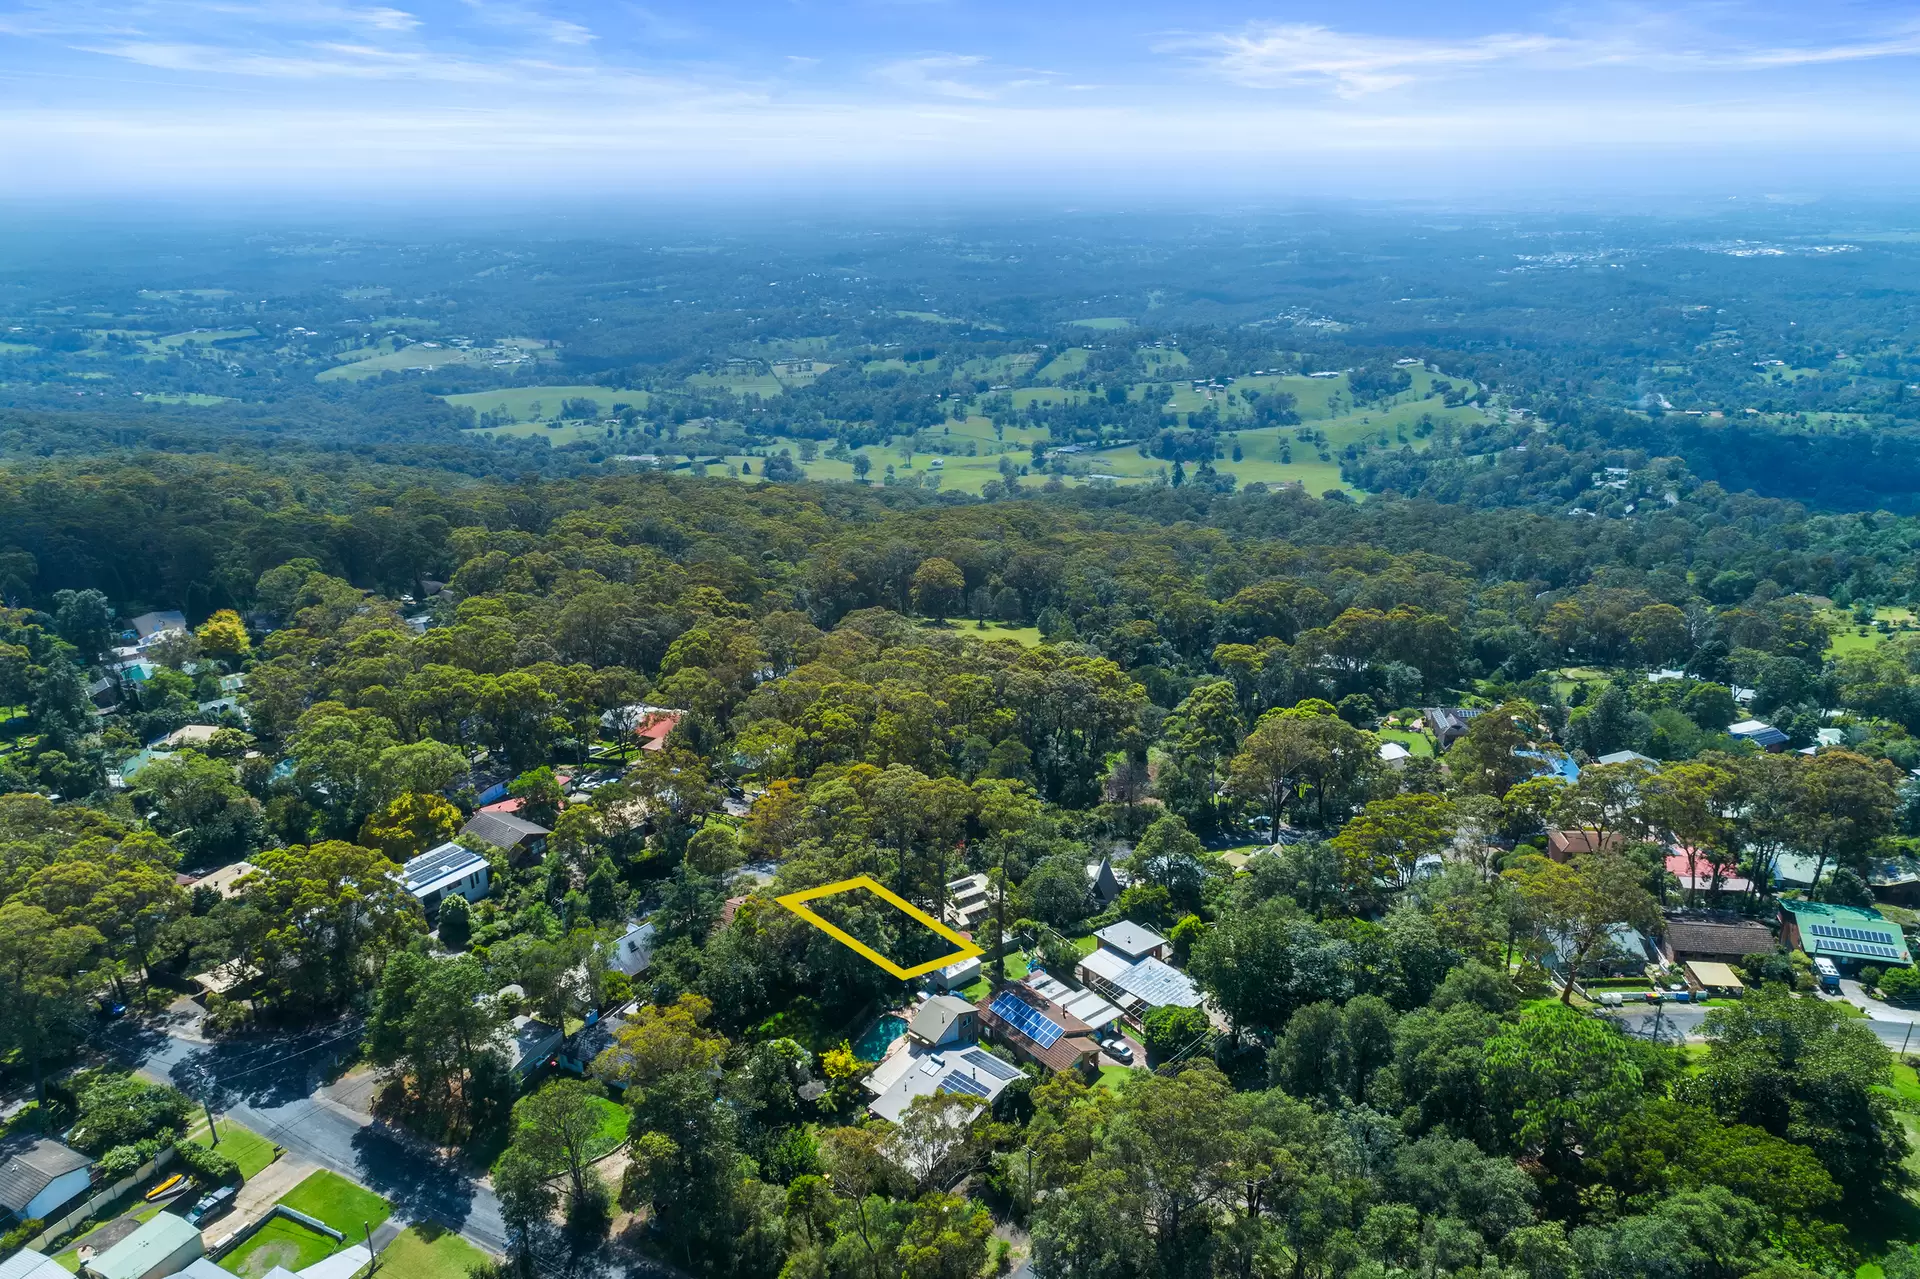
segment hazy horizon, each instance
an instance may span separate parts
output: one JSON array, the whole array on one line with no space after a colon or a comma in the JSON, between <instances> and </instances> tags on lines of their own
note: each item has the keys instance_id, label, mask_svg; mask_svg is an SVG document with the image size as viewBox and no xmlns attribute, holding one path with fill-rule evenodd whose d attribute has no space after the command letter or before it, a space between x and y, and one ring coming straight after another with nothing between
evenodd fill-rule
<instances>
[{"instance_id":1,"label":"hazy horizon","mask_svg":"<svg viewBox=\"0 0 1920 1279\"><path fill-rule=\"evenodd\" d=\"M891 0L847 4L535 3L457 0L364 4L278 0L240 6L210 0L16 0L0 6L0 76L9 87L0 146L17 201L134 196L393 200L458 197L512 205L562 199L887 199L907 207L1085 198L1158 207L1330 197L1479 200L1905 195L1920 151L1920 20L1888 3L1611 5L1588 9L1497 2L1432 9L1402 3L1154 6Z\"/></svg>"}]
</instances>

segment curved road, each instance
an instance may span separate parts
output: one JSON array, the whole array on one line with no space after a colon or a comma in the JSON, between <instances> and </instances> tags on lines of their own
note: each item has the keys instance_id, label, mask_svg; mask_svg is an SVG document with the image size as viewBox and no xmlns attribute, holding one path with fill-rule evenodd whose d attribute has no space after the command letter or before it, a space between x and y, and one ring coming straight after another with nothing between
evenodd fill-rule
<instances>
[{"instance_id":1,"label":"curved road","mask_svg":"<svg viewBox=\"0 0 1920 1279\"><path fill-rule=\"evenodd\" d=\"M508 1241L498 1202L491 1190L448 1163L386 1134L364 1110L366 1087L351 1080L328 1086L329 1067L353 1052L361 1028L352 1021L333 1022L298 1033L216 1043L199 1040L195 1017L173 1014L156 1023L117 1022L103 1036L106 1047L139 1072L170 1084L286 1148L291 1154L367 1186L393 1203L396 1219L412 1222L433 1221L457 1232L496 1255L507 1251Z\"/></svg>"}]
</instances>

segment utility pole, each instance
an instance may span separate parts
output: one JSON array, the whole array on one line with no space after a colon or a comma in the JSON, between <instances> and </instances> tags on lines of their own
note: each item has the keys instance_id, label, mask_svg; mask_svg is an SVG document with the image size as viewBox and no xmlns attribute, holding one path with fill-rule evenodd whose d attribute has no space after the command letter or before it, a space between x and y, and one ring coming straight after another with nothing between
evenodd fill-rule
<instances>
[{"instance_id":1,"label":"utility pole","mask_svg":"<svg viewBox=\"0 0 1920 1279\"><path fill-rule=\"evenodd\" d=\"M999 881L995 886L996 947L994 992L998 993L1006 984L1005 949L1006 936L1004 912L1006 889L1006 847L1003 839L998 867Z\"/></svg>"},{"instance_id":2,"label":"utility pole","mask_svg":"<svg viewBox=\"0 0 1920 1279\"><path fill-rule=\"evenodd\" d=\"M203 1106L209 1127L211 1146L216 1147L220 1142L214 1115L207 1100L203 1097Z\"/></svg>"},{"instance_id":3,"label":"utility pole","mask_svg":"<svg viewBox=\"0 0 1920 1279\"><path fill-rule=\"evenodd\" d=\"M377 1269L377 1258L374 1253L371 1239L370 1224L363 1220L363 1231L365 1235L369 1256L369 1265L366 1273L370 1277Z\"/></svg>"}]
</instances>

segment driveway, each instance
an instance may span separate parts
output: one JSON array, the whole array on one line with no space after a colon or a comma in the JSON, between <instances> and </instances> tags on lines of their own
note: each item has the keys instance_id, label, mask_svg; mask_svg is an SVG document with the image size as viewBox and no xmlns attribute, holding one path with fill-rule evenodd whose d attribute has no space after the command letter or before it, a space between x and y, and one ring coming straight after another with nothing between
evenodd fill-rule
<instances>
[{"instance_id":1,"label":"driveway","mask_svg":"<svg viewBox=\"0 0 1920 1279\"><path fill-rule=\"evenodd\" d=\"M508 1241L498 1202L490 1189L451 1166L384 1133L364 1109L370 1091L353 1075L330 1088L327 1083L338 1062L354 1054L360 1033L359 1024L345 1019L295 1033L210 1043L200 1039L190 1014L177 1008L154 1023L116 1022L104 1033L107 1048L144 1075L172 1085L284 1147L291 1157L358 1181L391 1201L400 1220L437 1222L495 1254L505 1253Z\"/></svg>"}]
</instances>

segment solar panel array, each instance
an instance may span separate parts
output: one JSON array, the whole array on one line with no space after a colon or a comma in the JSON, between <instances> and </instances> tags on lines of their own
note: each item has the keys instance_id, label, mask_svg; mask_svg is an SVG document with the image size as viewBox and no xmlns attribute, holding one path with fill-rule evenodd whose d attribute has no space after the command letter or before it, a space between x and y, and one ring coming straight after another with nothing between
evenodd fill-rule
<instances>
[{"instance_id":1,"label":"solar panel array","mask_svg":"<svg viewBox=\"0 0 1920 1279\"><path fill-rule=\"evenodd\" d=\"M1050 1048L1064 1033L1064 1029L1038 1010L1031 1007L1010 992L1003 992L995 998L989 1009L1015 1030L1024 1035L1042 1049Z\"/></svg>"},{"instance_id":2,"label":"solar panel array","mask_svg":"<svg viewBox=\"0 0 1920 1279\"><path fill-rule=\"evenodd\" d=\"M1015 1067L979 1049L975 1048L964 1051L961 1056L970 1065L977 1069L1002 1080L1010 1081L1020 1078L1022 1073Z\"/></svg>"},{"instance_id":3,"label":"solar panel array","mask_svg":"<svg viewBox=\"0 0 1920 1279\"><path fill-rule=\"evenodd\" d=\"M984 1098L990 1097L991 1093L989 1089L971 1077L958 1071L949 1071L939 1083L938 1089L955 1094L966 1094Z\"/></svg>"},{"instance_id":4,"label":"solar panel array","mask_svg":"<svg viewBox=\"0 0 1920 1279\"><path fill-rule=\"evenodd\" d=\"M1822 940L1826 948L1850 954L1875 958L1898 959L1901 951L1888 943L1891 939L1889 934L1878 931L1815 923L1809 927L1814 936Z\"/></svg>"}]
</instances>

